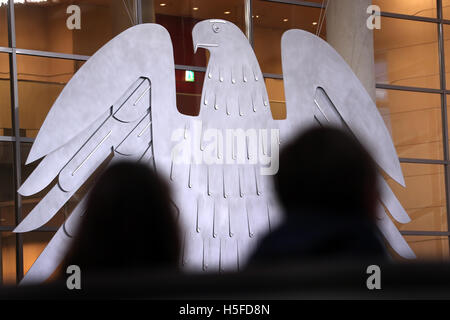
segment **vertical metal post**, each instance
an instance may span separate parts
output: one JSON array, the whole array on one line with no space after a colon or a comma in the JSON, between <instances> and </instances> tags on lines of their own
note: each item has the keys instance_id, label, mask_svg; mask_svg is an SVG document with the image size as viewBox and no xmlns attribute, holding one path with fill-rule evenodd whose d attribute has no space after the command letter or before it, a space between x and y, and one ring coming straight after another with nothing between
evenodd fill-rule
<instances>
[{"instance_id":1,"label":"vertical metal post","mask_svg":"<svg viewBox=\"0 0 450 320\"><path fill-rule=\"evenodd\" d=\"M143 23L142 8L142 0L134 0L135 3L134 4L136 20L137 24L141 24Z\"/></svg>"},{"instance_id":2,"label":"vertical metal post","mask_svg":"<svg viewBox=\"0 0 450 320\"><path fill-rule=\"evenodd\" d=\"M440 68L440 88L445 91L441 95L441 115L442 119L443 141L443 148L445 165L444 166L446 198L447 226L447 230L450 224L450 198L449 200L450 192L450 184L449 177L450 179L449 164L450 159L449 152L449 136L447 119L448 115L447 108L447 96L445 92L446 88L446 79L445 56L444 38L443 29L443 25L442 21L443 17L442 6L442 0L437 0L437 17L439 21L437 25L438 31L439 62ZM449 246L450 244L450 236L449 238Z\"/></svg>"},{"instance_id":3,"label":"vertical metal post","mask_svg":"<svg viewBox=\"0 0 450 320\"><path fill-rule=\"evenodd\" d=\"M246 35L252 47L254 47L253 28L253 21L252 14L253 16L252 4L252 0L245 0L245 13L244 11L245 17L245 27Z\"/></svg>"},{"instance_id":4,"label":"vertical metal post","mask_svg":"<svg viewBox=\"0 0 450 320\"><path fill-rule=\"evenodd\" d=\"M3 234L4 233L0 232L0 287L3 283L3 255L2 238Z\"/></svg>"},{"instance_id":5,"label":"vertical metal post","mask_svg":"<svg viewBox=\"0 0 450 320\"><path fill-rule=\"evenodd\" d=\"M14 153L14 190L17 191L21 183L21 152L19 116L18 88L17 67L16 43L15 26L14 0L10 0L8 3L8 40L9 46L13 51L9 54L10 70L10 81L12 125L14 134L14 141L13 145ZM16 234L16 275L17 281L21 280L23 276L23 239L21 234ZM22 205L20 195L16 192L14 192L15 208L15 225L19 224L21 220Z\"/></svg>"}]
</instances>

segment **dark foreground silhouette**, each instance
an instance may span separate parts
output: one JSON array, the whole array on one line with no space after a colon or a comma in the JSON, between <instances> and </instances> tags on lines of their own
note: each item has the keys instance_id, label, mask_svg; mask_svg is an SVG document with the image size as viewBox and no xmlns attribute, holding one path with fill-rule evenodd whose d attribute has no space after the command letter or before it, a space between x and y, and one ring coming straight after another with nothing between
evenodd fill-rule
<instances>
[{"instance_id":1,"label":"dark foreground silhouette","mask_svg":"<svg viewBox=\"0 0 450 320\"><path fill-rule=\"evenodd\" d=\"M175 217L175 209L170 200L169 189L147 165L125 162L120 162L112 165L102 174L89 194L85 213L78 233L75 237L73 245L65 261L65 265L78 265L83 272L101 272L116 269L138 268L143 269L174 269L178 267L180 252L180 239L179 232Z\"/></svg>"},{"instance_id":2,"label":"dark foreground silhouette","mask_svg":"<svg viewBox=\"0 0 450 320\"><path fill-rule=\"evenodd\" d=\"M382 260L387 257L385 247L377 228L375 219L378 194L376 166L368 153L353 136L335 128L320 127L308 130L289 143L280 153L280 168L278 174L274 177L276 192L285 211L285 221L279 228L265 238L253 258L253 263L270 264L296 260L341 259L350 260L373 259Z\"/></svg>"}]
</instances>

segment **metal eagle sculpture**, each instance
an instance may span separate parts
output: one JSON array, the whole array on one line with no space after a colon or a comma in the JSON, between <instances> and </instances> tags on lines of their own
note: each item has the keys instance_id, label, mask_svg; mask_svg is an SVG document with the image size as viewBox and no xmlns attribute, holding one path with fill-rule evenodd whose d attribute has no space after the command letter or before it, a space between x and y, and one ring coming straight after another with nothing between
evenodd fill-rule
<instances>
[{"instance_id":1,"label":"metal eagle sculpture","mask_svg":"<svg viewBox=\"0 0 450 320\"><path fill-rule=\"evenodd\" d=\"M153 166L160 176L170 182L174 202L178 209L184 242L181 265L189 270L218 272L241 269L257 242L281 222L283 215L274 193L271 176L278 170L277 155L284 142L311 125L335 125L350 131L366 146L381 169L399 183L404 185L400 164L388 131L375 105L347 64L326 42L311 34L300 30L290 30L284 34L281 45L288 118L284 120L273 120L263 75L253 50L244 34L233 23L223 20L213 19L200 22L193 29L194 49L204 48L210 51L210 57L204 82L199 116L189 116L179 113L176 104L175 71L171 39L166 29L158 24L142 24L129 28L104 45L82 66L65 87L47 115L28 156L27 164L44 158L17 192L27 197L43 190L56 178L54 186L16 228L14 232L28 232L46 224L103 163L126 159L141 161ZM45 281L62 261L84 212L85 196L78 204L22 280L22 284ZM403 257L413 258L414 254L385 212L384 207L401 223L409 222L409 217L380 174L380 194L379 227L392 248Z\"/></svg>"}]
</instances>

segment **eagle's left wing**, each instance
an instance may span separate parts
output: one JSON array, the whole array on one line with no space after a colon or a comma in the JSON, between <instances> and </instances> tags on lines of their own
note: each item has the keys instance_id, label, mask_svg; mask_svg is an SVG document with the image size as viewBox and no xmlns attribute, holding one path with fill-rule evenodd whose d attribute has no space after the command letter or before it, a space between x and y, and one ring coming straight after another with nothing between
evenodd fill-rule
<instances>
[{"instance_id":1,"label":"eagle's left wing","mask_svg":"<svg viewBox=\"0 0 450 320\"><path fill-rule=\"evenodd\" d=\"M337 126L352 133L367 149L380 168L402 186L405 184L398 157L390 135L379 112L371 98L349 66L339 54L327 43L319 37L302 30L289 30L282 36L282 55L283 71L287 108L287 127L293 128L301 125L304 129L316 124ZM380 229L392 247L397 253L406 258L415 258L415 255L383 209L383 205L399 223L408 223L410 218L380 173L379 175L380 200L378 214Z\"/></svg>"}]
</instances>

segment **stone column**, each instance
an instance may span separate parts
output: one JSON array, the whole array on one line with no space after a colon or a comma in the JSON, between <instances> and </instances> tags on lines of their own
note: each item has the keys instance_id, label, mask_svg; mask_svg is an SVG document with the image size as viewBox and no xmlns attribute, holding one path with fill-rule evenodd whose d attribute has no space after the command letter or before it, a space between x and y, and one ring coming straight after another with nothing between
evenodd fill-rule
<instances>
[{"instance_id":1,"label":"stone column","mask_svg":"<svg viewBox=\"0 0 450 320\"><path fill-rule=\"evenodd\" d=\"M346 61L360 80L374 101L375 101L375 74L374 55L373 30L368 29L366 24L369 16L366 11L368 7L372 4L372 0L329 0L326 19L327 39L328 43L333 46Z\"/></svg>"}]
</instances>

